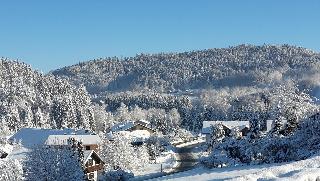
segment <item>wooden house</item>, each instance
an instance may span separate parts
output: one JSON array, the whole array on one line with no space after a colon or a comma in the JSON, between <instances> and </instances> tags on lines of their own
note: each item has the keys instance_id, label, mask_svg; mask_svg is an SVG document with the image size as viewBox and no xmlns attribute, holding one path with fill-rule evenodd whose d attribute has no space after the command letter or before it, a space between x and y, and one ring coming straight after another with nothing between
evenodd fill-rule
<instances>
[{"instance_id":1,"label":"wooden house","mask_svg":"<svg viewBox=\"0 0 320 181\"><path fill-rule=\"evenodd\" d=\"M104 168L104 163L103 161L97 153L93 150L87 150L85 151L84 152L84 169L85 173L87 176L88 180L93 181L97 181L98 179L98 174L102 172L103 172Z\"/></svg>"},{"instance_id":2,"label":"wooden house","mask_svg":"<svg viewBox=\"0 0 320 181\"><path fill-rule=\"evenodd\" d=\"M67 146L69 145L68 140L71 138L75 140L80 141L84 149L84 169L85 173L87 176L88 180L93 181L97 181L98 179L98 174L104 171L104 163L103 161L98 154L99 148L100 143L101 145L101 140L99 136L97 135L49 135L49 136L46 142L46 145L52 146L56 147Z\"/></svg>"}]
</instances>

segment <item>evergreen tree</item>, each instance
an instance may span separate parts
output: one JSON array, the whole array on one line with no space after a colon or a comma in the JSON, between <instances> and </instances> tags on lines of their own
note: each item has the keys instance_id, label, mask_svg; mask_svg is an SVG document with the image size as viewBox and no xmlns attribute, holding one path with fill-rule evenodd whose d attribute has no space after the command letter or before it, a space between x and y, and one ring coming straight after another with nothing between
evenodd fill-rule
<instances>
[{"instance_id":1,"label":"evergreen tree","mask_svg":"<svg viewBox=\"0 0 320 181\"><path fill-rule=\"evenodd\" d=\"M44 146L42 147L33 148L32 152L28 156L25 165L26 171L25 178L28 180L57 180L57 178L64 180L71 180L73 181L84 180L85 178L84 172L82 168L82 163L79 162L79 154L77 149L72 147L66 147L56 148Z\"/></svg>"},{"instance_id":2,"label":"evergreen tree","mask_svg":"<svg viewBox=\"0 0 320 181\"><path fill-rule=\"evenodd\" d=\"M6 160L0 159L0 180L9 181L11 181L24 180L23 173L23 168L21 163L17 160Z\"/></svg>"},{"instance_id":3,"label":"evergreen tree","mask_svg":"<svg viewBox=\"0 0 320 181\"><path fill-rule=\"evenodd\" d=\"M218 124L211 126L211 132L210 136L209 143L207 143L210 150L212 149L225 138L226 134L224 130L223 125L219 123L220 124Z\"/></svg>"}]
</instances>

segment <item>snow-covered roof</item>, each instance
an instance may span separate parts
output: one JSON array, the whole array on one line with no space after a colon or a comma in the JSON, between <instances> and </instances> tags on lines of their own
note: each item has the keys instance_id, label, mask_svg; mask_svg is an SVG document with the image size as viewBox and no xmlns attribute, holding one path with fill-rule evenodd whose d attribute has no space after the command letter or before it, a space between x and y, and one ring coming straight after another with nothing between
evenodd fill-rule
<instances>
[{"instance_id":1,"label":"snow-covered roof","mask_svg":"<svg viewBox=\"0 0 320 181\"><path fill-rule=\"evenodd\" d=\"M238 127L239 129L243 129L245 127L249 127L249 121L204 121L203 123L202 132L203 134L207 134L211 133L211 126L219 124L222 124L230 129L232 129Z\"/></svg>"},{"instance_id":2,"label":"snow-covered roof","mask_svg":"<svg viewBox=\"0 0 320 181\"><path fill-rule=\"evenodd\" d=\"M84 162L85 163L86 163L88 159L89 159L91 155L94 151L95 150L85 150L84 152L83 150Z\"/></svg>"},{"instance_id":3,"label":"snow-covered roof","mask_svg":"<svg viewBox=\"0 0 320 181\"><path fill-rule=\"evenodd\" d=\"M49 135L49 136L45 143L47 145L68 145L68 139L70 138L74 138L78 141L81 141L83 145L87 145L100 144L101 142L101 140L99 136L97 135Z\"/></svg>"},{"instance_id":4,"label":"snow-covered roof","mask_svg":"<svg viewBox=\"0 0 320 181\"><path fill-rule=\"evenodd\" d=\"M121 131L125 131L133 127L134 126L134 122L130 121L127 122L119 123L115 125L111 128L111 131L116 132Z\"/></svg>"},{"instance_id":5,"label":"snow-covered roof","mask_svg":"<svg viewBox=\"0 0 320 181\"><path fill-rule=\"evenodd\" d=\"M11 137L8 139L11 141L21 141L21 145L24 147L28 148L32 148L33 146L38 145L45 144L45 143L50 135L90 135L90 133L85 130L64 129L63 130L51 129L50 129L30 128L23 128L20 130L15 134Z\"/></svg>"},{"instance_id":6,"label":"snow-covered roof","mask_svg":"<svg viewBox=\"0 0 320 181\"><path fill-rule=\"evenodd\" d=\"M85 164L88 160L88 159L92 157L92 155L95 155L93 158L99 159L100 161L104 163L104 162L100 156L93 150L86 150L83 152L84 156L84 162Z\"/></svg>"},{"instance_id":7,"label":"snow-covered roof","mask_svg":"<svg viewBox=\"0 0 320 181\"><path fill-rule=\"evenodd\" d=\"M145 125L149 125L151 123L149 121L142 119L141 119L138 121L135 122L138 123Z\"/></svg>"},{"instance_id":8,"label":"snow-covered roof","mask_svg":"<svg viewBox=\"0 0 320 181\"><path fill-rule=\"evenodd\" d=\"M126 131L131 128L137 125L140 125L147 128L151 130L154 130L148 126L150 125L148 124L151 124L147 121L140 120L138 121L130 121L124 122L114 125L111 129L112 132Z\"/></svg>"},{"instance_id":9,"label":"snow-covered roof","mask_svg":"<svg viewBox=\"0 0 320 181\"><path fill-rule=\"evenodd\" d=\"M21 160L26 159L28 154L33 150L31 149L29 149L25 147L14 147L13 151L9 154L7 158L10 159L16 159Z\"/></svg>"},{"instance_id":10,"label":"snow-covered roof","mask_svg":"<svg viewBox=\"0 0 320 181\"><path fill-rule=\"evenodd\" d=\"M150 138L151 135L149 131L145 130L136 130L129 132L130 131L125 131L111 132L107 133L106 136L109 140L113 140L114 138L114 134L121 134L121 137L125 138L132 141L145 141Z\"/></svg>"}]
</instances>

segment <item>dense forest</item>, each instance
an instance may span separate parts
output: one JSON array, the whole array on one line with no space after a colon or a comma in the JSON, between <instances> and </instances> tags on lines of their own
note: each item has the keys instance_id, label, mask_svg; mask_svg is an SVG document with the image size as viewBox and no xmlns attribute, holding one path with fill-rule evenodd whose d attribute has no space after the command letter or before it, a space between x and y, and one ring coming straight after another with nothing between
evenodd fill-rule
<instances>
[{"instance_id":1,"label":"dense forest","mask_svg":"<svg viewBox=\"0 0 320 181\"><path fill-rule=\"evenodd\" d=\"M318 75L320 54L304 48L286 45L278 46L262 45L264 46L241 45L234 47L177 53L141 54L134 57L119 58L115 57L103 58L81 63L68 67L53 71L52 74L68 80L77 85L82 84L86 86L89 93L96 94L107 91L129 91L145 89L152 89L160 92L164 92L193 89L197 89L245 86L253 86L263 84L275 84L288 79L293 79L306 86L313 86L308 77L315 77Z\"/></svg>"},{"instance_id":2,"label":"dense forest","mask_svg":"<svg viewBox=\"0 0 320 181\"><path fill-rule=\"evenodd\" d=\"M306 94L310 96L306 99L315 102L320 95L320 54L304 48L286 45L278 46L265 45L261 46L241 45L234 47L179 53L141 54L134 57L121 58L115 57L94 60L67 67L52 72L50 73L68 81L75 85L85 85L94 102L105 102L108 111L116 110L122 102L130 108L136 106L146 109L153 108L160 108L167 111L173 108L177 109L182 120L182 126L188 130L199 131L204 120L249 120L253 114L264 119L273 119L279 103L285 110L289 105L284 102L300 102L291 95L302 97ZM266 106L266 102L271 103ZM263 111L264 116L260 115Z\"/></svg>"},{"instance_id":3,"label":"dense forest","mask_svg":"<svg viewBox=\"0 0 320 181\"><path fill-rule=\"evenodd\" d=\"M13 132L21 128L26 127L57 128L65 128L69 127L78 128L91 129L93 126L93 112L90 97L84 87L76 87L72 85L65 80L60 79L53 76L47 76L32 70L30 66L16 61L10 61L6 59L1 59L0 64L0 123L0 131L11 131Z\"/></svg>"},{"instance_id":4,"label":"dense forest","mask_svg":"<svg viewBox=\"0 0 320 181\"><path fill-rule=\"evenodd\" d=\"M0 145L9 145L6 136L24 127L51 128L59 129L64 128L89 129L104 139L102 156L108 161L105 170L112 177L114 167L120 165L124 171L141 170L149 161L147 155L156 151L151 149L162 142L168 143L177 139L192 137L200 132L203 121L219 120L226 121L250 121L249 136L239 137L237 132L227 137L220 125L212 127L211 139L206 144L209 153L200 160L203 165L210 167L232 166L236 164L250 164L271 163L304 159L314 154L320 146L319 126L320 70L320 54L304 48L286 45L278 46L263 45L263 46L242 45L234 47L179 53L142 54L132 57L123 58L113 57L94 60L53 71L45 75L31 69L29 65L1 57L0 69ZM104 138L112 126L120 122L147 120L156 131L157 136L146 145L138 149L128 146L131 140L126 140L122 134L114 135L113 141ZM39 148L30 157L28 164L35 165L35 169L42 169L43 165L51 165L46 163L39 164L32 156L47 155L57 159L46 159L58 162L75 154L69 151L64 154ZM21 179L23 172L21 163L3 159L0 163L0 175ZM267 120L275 120L275 125L268 134L264 130ZM69 160L75 170L79 170L78 163ZM129 160L140 160L133 164L126 162ZM51 173L55 177L66 172ZM29 170L29 177L38 177ZM0 154L5 153L0 148Z\"/></svg>"},{"instance_id":5,"label":"dense forest","mask_svg":"<svg viewBox=\"0 0 320 181\"><path fill-rule=\"evenodd\" d=\"M123 103L131 113L136 107L145 110L157 109L167 113L174 109L178 112L181 122L181 126L192 131L200 131L203 120L250 120L253 116L265 119L274 119L277 111L284 113L292 103L314 104L320 96L320 80L319 76L320 62L320 54L303 48L286 45L278 46L265 45L261 46L241 45L236 47L179 53L157 54L150 55L144 54L122 59L115 57L90 61L57 70L45 75L32 70L29 65L1 58L0 76L1 82L0 93L1 97L0 116L3 127L12 131L24 127L47 127L56 128L71 127L93 129L100 129L94 125L104 125L101 121L111 125L116 124L100 117L107 117L110 113L114 116L118 115L117 111ZM121 121L121 119L115 118L113 120ZM308 115L303 112L304 117Z\"/></svg>"}]
</instances>

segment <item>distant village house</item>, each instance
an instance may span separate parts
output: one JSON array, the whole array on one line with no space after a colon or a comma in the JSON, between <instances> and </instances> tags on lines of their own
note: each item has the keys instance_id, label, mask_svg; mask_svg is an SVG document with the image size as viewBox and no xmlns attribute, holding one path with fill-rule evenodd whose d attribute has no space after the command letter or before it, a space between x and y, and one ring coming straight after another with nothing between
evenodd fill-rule
<instances>
[{"instance_id":1,"label":"distant village house","mask_svg":"<svg viewBox=\"0 0 320 181\"><path fill-rule=\"evenodd\" d=\"M150 123L144 120L141 120L137 121L129 121L121 123L114 125L111 129L112 132L125 131L129 131L144 130L148 131L151 134L155 133L155 130L151 128Z\"/></svg>"},{"instance_id":2,"label":"distant village house","mask_svg":"<svg viewBox=\"0 0 320 181\"><path fill-rule=\"evenodd\" d=\"M108 136L109 140L113 140L113 136L112 135L118 132L128 132L128 136L129 134L132 138L132 142L131 143L132 145L136 145L138 146L143 144L143 142L156 132L153 128L151 128L150 124L148 121L142 120L138 120L140 121L128 121L114 125L107 134L107 138Z\"/></svg>"},{"instance_id":3,"label":"distant village house","mask_svg":"<svg viewBox=\"0 0 320 181\"><path fill-rule=\"evenodd\" d=\"M230 136L231 132L235 130L234 129L238 128L242 136L246 136L249 131L249 121L205 121L204 120L203 125L201 132L204 137L205 135L206 141L209 141L211 133L212 133L212 126L220 124L222 125L226 136Z\"/></svg>"}]
</instances>

